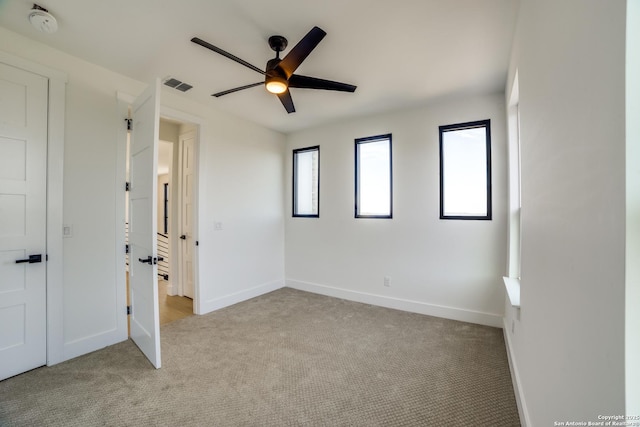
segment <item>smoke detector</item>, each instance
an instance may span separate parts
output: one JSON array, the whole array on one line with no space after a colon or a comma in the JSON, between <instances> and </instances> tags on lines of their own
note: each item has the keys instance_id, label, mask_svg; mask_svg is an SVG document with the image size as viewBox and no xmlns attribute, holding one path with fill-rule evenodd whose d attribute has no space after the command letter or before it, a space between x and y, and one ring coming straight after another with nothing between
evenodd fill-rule
<instances>
[{"instance_id":1,"label":"smoke detector","mask_svg":"<svg viewBox=\"0 0 640 427\"><path fill-rule=\"evenodd\" d=\"M54 33L57 31L58 27L56 18L52 15L45 9L35 4L34 5L28 16L31 23L35 28L42 32L49 33Z\"/></svg>"}]
</instances>

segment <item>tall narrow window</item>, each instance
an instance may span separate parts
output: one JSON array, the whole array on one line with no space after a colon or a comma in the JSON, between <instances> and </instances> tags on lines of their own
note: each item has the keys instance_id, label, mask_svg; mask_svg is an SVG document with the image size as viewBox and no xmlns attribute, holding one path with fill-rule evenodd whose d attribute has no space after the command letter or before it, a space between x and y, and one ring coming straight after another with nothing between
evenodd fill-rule
<instances>
[{"instance_id":1,"label":"tall narrow window","mask_svg":"<svg viewBox=\"0 0 640 427\"><path fill-rule=\"evenodd\" d=\"M392 218L392 143L391 134L355 139L355 218Z\"/></svg>"},{"instance_id":2,"label":"tall narrow window","mask_svg":"<svg viewBox=\"0 0 640 427\"><path fill-rule=\"evenodd\" d=\"M519 100L518 72L516 71L512 88L508 110L508 154L509 214L509 230L508 234L509 238L508 255L508 276L513 279L520 279L521 241L521 185L520 162L520 123Z\"/></svg>"},{"instance_id":3,"label":"tall narrow window","mask_svg":"<svg viewBox=\"0 0 640 427\"><path fill-rule=\"evenodd\" d=\"M490 120L481 121L442 126L439 127L440 137L440 219L467 219L488 220L492 219L491 200L491 170L490 139Z\"/></svg>"},{"instance_id":4,"label":"tall narrow window","mask_svg":"<svg viewBox=\"0 0 640 427\"><path fill-rule=\"evenodd\" d=\"M319 217L319 146L310 147L293 150L293 217Z\"/></svg>"}]
</instances>

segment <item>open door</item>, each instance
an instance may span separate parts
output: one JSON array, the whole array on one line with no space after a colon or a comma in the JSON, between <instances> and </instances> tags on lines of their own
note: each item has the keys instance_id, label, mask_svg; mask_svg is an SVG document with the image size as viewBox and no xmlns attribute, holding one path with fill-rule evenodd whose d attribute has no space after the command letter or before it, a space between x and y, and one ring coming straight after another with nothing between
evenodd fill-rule
<instances>
[{"instance_id":1,"label":"open door","mask_svg":"<svg viewBox=\"0 0 640 427\"><path fill-rule=\"evenodd\" d=\"M129 273L131 305L130 332L131 338L156 368L161 367L157 278L157 252L156 243L157 221L157 164L156 160L158 149L159 129L160 83L157 79L147 90L134 101L131 114L130 167L129 217L130 269Z\"/></svg>"}]
</instances>

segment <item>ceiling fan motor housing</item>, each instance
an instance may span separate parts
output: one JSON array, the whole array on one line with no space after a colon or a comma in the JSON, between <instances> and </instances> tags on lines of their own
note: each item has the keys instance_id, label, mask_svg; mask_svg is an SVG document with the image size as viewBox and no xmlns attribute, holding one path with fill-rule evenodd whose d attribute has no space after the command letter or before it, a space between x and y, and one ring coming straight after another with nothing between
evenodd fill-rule
<instances>
[{"instance_id":1,"label":"ceiling fan motor housing","mask_svg":"<svg viewBox=\"0 0 640 427\"><path fill-rule=\"evenodd\" d=\"M278 35L274 35L274 36L269 37L268 42L272 50L276 51L277 53L281 52L285 50L288 44L288 42L286 38L282 36Z\"/></svg>"},{"instance_id":2,"label":"ceiling fan motor housing","mask_svg":"<svg viewBox=\"0 0 640 427\"><path fill-rule=\"evenodd\" d=\"M265 71L267 77L273 76L274 77L281 77L286 78L286 75L284 71L278 66L282 59L276 58L275 58L268 60Z\"/></svg>"},{"instance_id":3,"label":"ceiling fan motor housing","mask_svg":"<svg viewBox=\"0 0 640 427\"><path fill-rule=\"evenodd\" d=\"M281 61L278 57L268 60L265 72L265 83L267 90L273 93L281 93L285 91L288 86L287 77L284 71L278 66Z\"/></svg>"}]
</instances>

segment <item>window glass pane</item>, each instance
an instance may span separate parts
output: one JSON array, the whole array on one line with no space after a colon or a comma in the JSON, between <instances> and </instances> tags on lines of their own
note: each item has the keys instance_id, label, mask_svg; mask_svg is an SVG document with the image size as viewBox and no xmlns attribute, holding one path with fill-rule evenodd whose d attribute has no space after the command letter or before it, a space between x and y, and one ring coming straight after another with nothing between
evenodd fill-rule
<instances>
[{"instance_id":1,"label":"window glass pane","mask_svg":"<svg viewBox=\"0 0 640 427\"><path fill-rule=\"evenodd\" d=\"M372 140L365 139L356 141L357 172L356 183L356 217L382 217L387 218L391 217L391 141L389 135Z\"/></svg>"},{"instance_id":2,"label":"window glass pane","mask_svg":"<svg viewBox=\"0 0 640 427\"><path fill-rule=\"evenodd\" d=\"M306 149L294 150L294 185L293 216L312 216L317 217L319 210L319 175L318 171L319 161L319 147L313 147Z\"/></svg>"},{"instance_id":3,"label":"window glass pane","mask_svg":"<svg viewBox=\"0 0 640 427\"><path fill-rule=\"evenodd\" d=\"M490 175L488 167L489 152L488 121L471 124L465 124L441 127L441 218L457 218L490 219ZM461 127L457 130L455 126Z\"/></svg>"}]
</instances>

